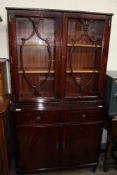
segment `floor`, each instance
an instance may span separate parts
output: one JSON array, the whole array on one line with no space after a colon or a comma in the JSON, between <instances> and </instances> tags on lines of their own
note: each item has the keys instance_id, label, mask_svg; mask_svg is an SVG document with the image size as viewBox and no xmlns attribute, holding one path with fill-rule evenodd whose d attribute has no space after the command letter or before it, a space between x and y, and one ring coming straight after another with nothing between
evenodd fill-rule
<instances>
[{"instance_id":1,"label":"floor","mask_svg":"<svg viewBox=\"0 0 117 175\"><path fill-rule=\"evenodd\" d=\"M115 167L110 167L108 171L105 173L103 170L103 160L104 154L101 154L99 161L99 164L97 168L95 173L92 172L92 168L85 168L72 170L58 171L51 172L37 173L32 175L40 175L40 174L43 175L117 175L117 168ZM16 175L16 174L12 168L10 175ZM29 174L31 175L33 174Z\"/></svg>"}]
</instances>

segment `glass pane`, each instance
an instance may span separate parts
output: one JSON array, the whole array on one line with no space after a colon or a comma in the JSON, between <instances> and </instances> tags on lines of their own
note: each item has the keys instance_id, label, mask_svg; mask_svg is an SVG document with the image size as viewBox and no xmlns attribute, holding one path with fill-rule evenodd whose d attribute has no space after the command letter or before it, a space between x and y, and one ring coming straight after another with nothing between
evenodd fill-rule
<instances>
[{"instance_id":1,"label":"glass pane","mask_svg":"<svg viewBox=\"0 0 117 175\"><path fill-rule=\"evenodd\" d=\"M70 97L89 96L97 96L98 94L98 86L100 63L101 55L103 30L104 26L104 21L93 20L81 19L76 19L69 18L68 23L68 33L67 54L67 58L66 79L66 97Z\"/></svg>"},{"instance_id":2,"label":"glass pane","mask_svg":"<svg viewBox=\"0 0 117 175\"><path fill-rule=\"evenodd\" d=\"M54 93L55 67L55 20L51 18L44 18L34 17L36 18L30 17L24 18L17 18L16 20L16 24L17 46L17 51L18 67L19 89L19 94L20 98L29 97L27 98L38 97L54 97Z\"/></svg>"},{"instance_id":3,"label":"glass pane","mask_svg":"<svg viewBox=\"0 0 117 175\"><path fill-rule=\"evenodd\" d=\"M70 77L72 76L69 74L67 74L66 83L67 84L66 89L66 96L69 97L74 97L89 96L96 96L94 95L98 94L98 90L97 83L99 78L98 74L93 74L93 77L91 73L74 73L74 77Z\"/></svg>"}]
</instances>

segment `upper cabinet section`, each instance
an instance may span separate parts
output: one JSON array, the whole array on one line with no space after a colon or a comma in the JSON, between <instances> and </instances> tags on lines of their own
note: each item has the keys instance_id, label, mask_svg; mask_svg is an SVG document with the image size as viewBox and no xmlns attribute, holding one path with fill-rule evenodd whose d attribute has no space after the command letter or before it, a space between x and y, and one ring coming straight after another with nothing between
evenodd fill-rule
<instances>
[{"instance_id":1,"label":"upper cabinet section","mask_svg":"<svg viewBox=\"0 0 117 175\"><path fill-rule=\"evenodd\" d=\"M62 98L73 99L73 98L84 99L89 98L94 99L99 98L103 96L104 81L104 77L106 66L108 51L109 36L110 30L111 15L102 14L98 14L78 12L71 12L44 10L8 9L9 35L10 56L11 64L12 91L14 100L32 101L36 101L39 99L54 100Z\"/></svg>"}]
</instances>

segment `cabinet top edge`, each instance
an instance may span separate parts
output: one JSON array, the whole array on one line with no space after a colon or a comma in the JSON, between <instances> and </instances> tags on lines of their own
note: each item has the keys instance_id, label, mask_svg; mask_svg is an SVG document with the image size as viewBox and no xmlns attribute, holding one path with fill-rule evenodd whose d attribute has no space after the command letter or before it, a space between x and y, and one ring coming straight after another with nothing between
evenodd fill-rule
<instances>
[{"instance_id":1,"label":"cabinet top edge","mask_svg":"<svg viewBox=\"0 0 117 175\"><path fill-rule=\"evenodd\" d=\"M75 10L65 10L55 9L51 9L37 8L17 8L13 7L15 8L10 7L6 7L6 10L9 11L14 11L18 10L23 11L23 10L32 11L43 11L52 12L56 12L71 13L78 13L89 14L100 15L113 16L114 14L113 13L109 13L97 12L85 11L81 11L77 10L79 11Z\"/></svg>"}]
</instances>

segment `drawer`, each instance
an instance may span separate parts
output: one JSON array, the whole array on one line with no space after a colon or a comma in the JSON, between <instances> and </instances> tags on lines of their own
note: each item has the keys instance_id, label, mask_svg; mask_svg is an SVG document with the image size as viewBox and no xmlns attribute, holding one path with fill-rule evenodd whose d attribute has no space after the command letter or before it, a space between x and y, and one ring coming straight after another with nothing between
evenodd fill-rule
<instances>
[{"instance_id":1,"label":"drawer","mask_svg":"<svg viewBox=\"0 0 117 175\"><path fill-rule=\"evenodd\" d=\"M29 112L31 113L25 112L21 113L17 113L15 117L15 124L18 125L34 124L51 124L58 123L59 121L59 116L57 112L55 112L51 111L53 112Z\"/></svg>"},{"instance_id":2,"label":"drawer","mask_svg":"<svg viewBox=\"0 0 117 175\"><path fill-rule=\"evenodd\" d=\"M88 110L90 109L84 109L86 110L71 111L66 111L64 117L64 122L77 123L89 122L102 121L104 116L103 114L103 110L93 109Z\"/></svg>"}]
</instances>

